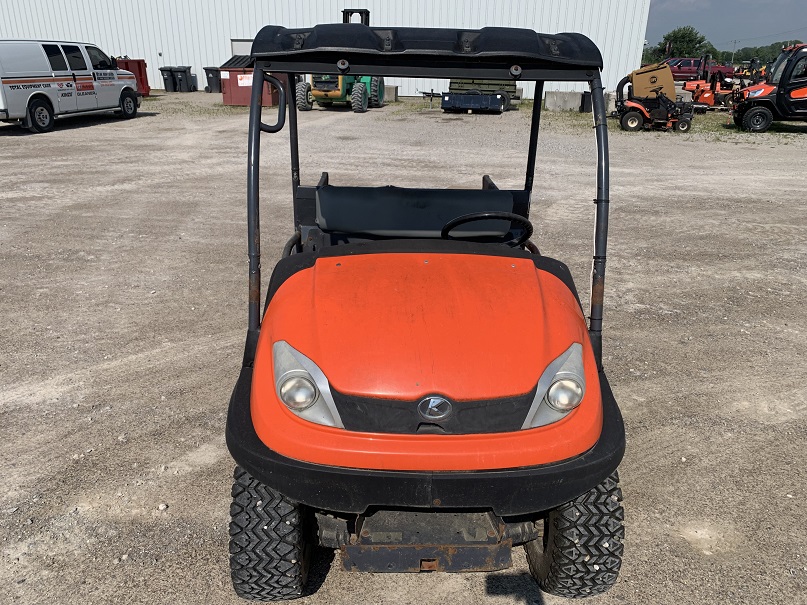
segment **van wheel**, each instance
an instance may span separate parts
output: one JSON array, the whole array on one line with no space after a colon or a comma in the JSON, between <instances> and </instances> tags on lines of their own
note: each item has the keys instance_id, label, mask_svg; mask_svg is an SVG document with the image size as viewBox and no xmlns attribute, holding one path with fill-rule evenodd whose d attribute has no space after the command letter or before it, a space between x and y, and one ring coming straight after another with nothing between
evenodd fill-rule
<instances>
[{"instance_id":1,"label":"van wheel","mask_svg":"<svg viewBox=\"0 0 807 605\"><path fill-rule=\"evenodd\" d=\"M37 98L30 102L28 108L28 113L30 124L29 129L35 133L44 133L53 130L55 121L53 108L46 100Z\"/></svg>"},{"instance_id":2,"label":"van wheel","mask_svg":"<svg viewBox=\"0 0 807 605\"><path fill-rule=\"evenodd\" d=\"M274 601L293 599L301 596L306 582L314 544L309 533L313 526L307 511L304 507L258 481L242 468L235 467L232 495L229 551L232 583L236 593L247 600Z\"/></svg>"},{"instance_id":3,"label":"van wheel","mask_svg":"<svg viewBox=\"0 0 807 605\"><path fill-rule=\"evenodd\" d=\"M130 119L136 117L137 113L137 98L135 94L128 90L122 92L120 100L121 116L125 119Z\"/></svg>"},{"instance_id":4,"label":"van wheel","mask_svg":"<svg viewBox=\"0 0 807 605\"><path fill-rule=\"evenodd\" d=\"M597 486L573 500L551 511L544 522L543 537L524 544L530 573L543 591L554 595L573 598L580 598L605 592L616 582L622 559L624 537L622 495L618 482L617 471Z\"/></svg>"}]
</instances>

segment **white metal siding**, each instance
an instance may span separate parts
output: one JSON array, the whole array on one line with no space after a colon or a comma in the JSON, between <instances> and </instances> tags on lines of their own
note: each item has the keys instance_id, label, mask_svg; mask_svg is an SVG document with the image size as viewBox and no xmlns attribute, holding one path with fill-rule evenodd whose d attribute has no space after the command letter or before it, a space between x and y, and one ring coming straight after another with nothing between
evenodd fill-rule
<instances>
[{"instance_id":1,"label":"white metal siding","mask_svg":"<svg viewBox=\"0 0 807 605\"><path fill-rule=\"evenodd\" d=\"M198 77L200 89L204 87L204 66L219 66L230 57L230 39L252 38L262 26L270 23L293 27L307 27L317 23L341 21L341 9L354 7L369 8L372 26L445 27L475 29L487 26L524 27L547 33L577 31L589 36L600 48L604 61L603 79L607 89L613 89L622 77L639 66L646 29L650 0L363 0L166 0L65 0L49 3L44 8L27 0L3 0L3 17L0 21L0 38L64 39L96 43L108 54L147 59L150 86L161 89L162 81L158 67L168 65L191 65ZM417 90L444 90L447 84L444 80L397 80L403 95L415 95ZM581 85L559 83L546 85L546 90L583 90Z\"/></svg>"}]
</instances>

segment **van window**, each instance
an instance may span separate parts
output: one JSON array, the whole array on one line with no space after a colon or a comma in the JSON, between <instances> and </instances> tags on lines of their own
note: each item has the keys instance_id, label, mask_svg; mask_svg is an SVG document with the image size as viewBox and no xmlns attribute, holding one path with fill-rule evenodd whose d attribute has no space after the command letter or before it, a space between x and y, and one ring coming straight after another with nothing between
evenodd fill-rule
<instances>
[{"instance_id":1,"label":"van window","mask_svg":"<svg viewBox=\"0 0 807 605\"><path fill-rule=\"evenodd\" d=\"M64 45L62 48L67 58L71 70L87 70L86 63L79 47L71 45Z\"/></svg>"},{"instance_id":2,"label":"van window","mask_svg":"<svg viewBox=\"0 0 807 605\"><path fill-rule=\"evenodd\" d=\"M96 48L91 46L85 46L94 70L108 70L112 69L112 62L103 52Z\"/></svg>"},{"instance_id":3,"label":"van window","mask_svg":"<svg viewBox=\"0 0 807 605\"><path fill-rule=\"evenodd\" d=\"M65 59L58 45L44 44L43 48L48 58L52 71L64 71L68 69Z\"/></svg>"}]
</instances>

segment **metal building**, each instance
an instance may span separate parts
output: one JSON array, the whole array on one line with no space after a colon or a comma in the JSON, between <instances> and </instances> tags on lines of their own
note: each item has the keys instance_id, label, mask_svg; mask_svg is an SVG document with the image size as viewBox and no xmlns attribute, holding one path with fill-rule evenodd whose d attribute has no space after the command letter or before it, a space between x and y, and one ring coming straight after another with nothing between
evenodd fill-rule
<instances>
[{"instance_id":1,"label":"metal building","mask_svg":"<svg viewBox=\"0 0 807 605\"><path fill-rule=\"evenodd\" d=\"M604 61L603 80L607 90L613 90L620 78L640 65L649 10L650 0L363 0L356 2L345 0L130 0L62 0L48 3L46 8L29 0L3 0L3 17L0 21L0 38L35 38L93 42L112 55L146 59L151 87L163 87L159 67L169 65L189 65L198 76L200 88L204 86L204 66L219 66L233 54L231 40L252 38L263 25L272 23L292 27L308 27L316 23L340 22L342 8L366 8L371 11L371 25L403 27L447 27L476 29L486 26L523 27L549 33L576 31L589 36L600 48ZM399 84L401 95L416 95L418 90L447 90L447 81L418 79L390 81L386 84ZM576 85L547 83L546 90L574 90Z\"/></svg>"}]
</instances>

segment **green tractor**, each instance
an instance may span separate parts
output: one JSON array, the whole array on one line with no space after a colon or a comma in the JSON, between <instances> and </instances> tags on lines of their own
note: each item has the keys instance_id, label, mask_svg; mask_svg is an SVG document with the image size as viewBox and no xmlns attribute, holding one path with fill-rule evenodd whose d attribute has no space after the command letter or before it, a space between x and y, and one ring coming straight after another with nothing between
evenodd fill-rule
<instances>
[{"instance_id":1,"label":"green tractor","mask_svg":"<svg viewBox=\"0 0 807 605\"><path fill-rule=\"evenodd\" d=\"M368 108L381 108L384 104L384 77L368 76L318 75L310 76L310 81L303 81L296 84L296 105L299 110L304 111L311 110L315 102L321 107L332 107L334 103L350 105L353 111L357 113L366 112ZM363 25L369 26L369 9L343 9L343 23L349 24L353 15L358 14Z\"/></svg>"},{"instance_id":2,"label":"green tractor","mask_svg":"<svg viewBox=\"0 0 807 605\"><path fill-rule=\"evenodd\" d=\"M299 82L296 86L296 103L298 110L307 111L312 109L315 102L322 107L330 107L337 103L350 105L355 113L361 113L366 112L368 108L376 108L384 106L384 78L376 76L311 75L310 81Z\"/></svg>"}]
</instances>

